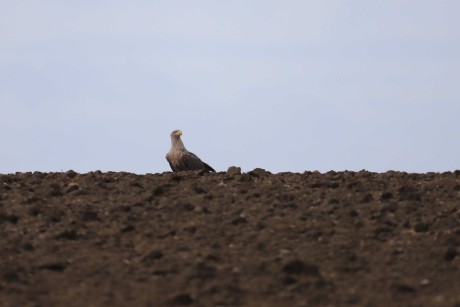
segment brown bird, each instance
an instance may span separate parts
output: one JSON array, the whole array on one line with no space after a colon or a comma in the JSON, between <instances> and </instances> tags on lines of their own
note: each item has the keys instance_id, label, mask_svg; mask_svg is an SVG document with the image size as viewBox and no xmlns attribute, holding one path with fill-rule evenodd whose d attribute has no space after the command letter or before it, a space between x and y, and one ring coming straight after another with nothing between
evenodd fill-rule
<instances>
[{"instance_id":1,"label":"brown bird","mask_svg":"<svg viewBox=\"0 0 460 307\"><path fill-rule=\"evenodd\" d=\"M174 130L171 134L171 147L170 151L166 154L166 158L173 172L191 170L205 170L215 172L213 168L203 161L197 156L186 149L180 137L182 134L182 130Z\"/></svg>"}]
</instances>

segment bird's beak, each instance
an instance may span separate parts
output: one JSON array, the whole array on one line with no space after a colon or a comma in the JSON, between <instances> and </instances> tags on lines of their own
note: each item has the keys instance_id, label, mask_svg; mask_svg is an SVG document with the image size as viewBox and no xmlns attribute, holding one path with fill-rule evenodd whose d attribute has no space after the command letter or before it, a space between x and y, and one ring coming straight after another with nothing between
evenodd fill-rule
<instances>
[{"instance_id":1,"label":"bird's beak","mask_svg":"<svg viewBox=\"0 0 460 307\"><path fill-rule=\"evenodd\" d=\"M180 130L179 129L176 133L177 136L181 136L182 135L182 131Z\"/></svg>"}]
</instances>

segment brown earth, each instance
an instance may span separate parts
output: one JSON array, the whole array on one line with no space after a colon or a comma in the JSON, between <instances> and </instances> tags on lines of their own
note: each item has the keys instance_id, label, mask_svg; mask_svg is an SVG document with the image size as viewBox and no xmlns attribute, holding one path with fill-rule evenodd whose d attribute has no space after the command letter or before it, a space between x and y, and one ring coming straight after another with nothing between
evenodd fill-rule
<instances>
[{"instance_id":1,"label":"brown earth","mask_svg":"<svg viewBox=\"0 0 460 307\"><path fill-rule=\"evenodd\" d=\"M191 172L138 175L127 173L20 173L0 176L0 306L307 306L317 305L404 306L460 306L460 171L443 173L411 174L400 172L374 173L369 172L287 173L272 174L259 169L241 175L236 168L225 172L213 174Z\"/></svg>"}]
</instances>

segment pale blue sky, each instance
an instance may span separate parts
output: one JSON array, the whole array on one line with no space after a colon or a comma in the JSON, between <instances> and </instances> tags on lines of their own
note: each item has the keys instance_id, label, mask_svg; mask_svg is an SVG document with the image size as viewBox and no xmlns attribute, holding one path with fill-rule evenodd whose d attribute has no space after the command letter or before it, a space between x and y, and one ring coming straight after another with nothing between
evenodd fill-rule
<instances>
[{"instance_id":1,"label":"pale blue sky","mask_svg":"<svg viewBox=\"0 0 460 307\"><path fill-rule=\"evenodd\" d=\"M247 172L259 166L273 172L316 170L397 170L413 172L460 170L460 1L427 0L233 1L64 1L24 1L0 2L0 173L23 171L126 171L138 173L155 173L170 170L164 157L170 146L169 133L175 129L182 129L185 146L220 172L235 164Z\"/></svg>"}]
</instances>

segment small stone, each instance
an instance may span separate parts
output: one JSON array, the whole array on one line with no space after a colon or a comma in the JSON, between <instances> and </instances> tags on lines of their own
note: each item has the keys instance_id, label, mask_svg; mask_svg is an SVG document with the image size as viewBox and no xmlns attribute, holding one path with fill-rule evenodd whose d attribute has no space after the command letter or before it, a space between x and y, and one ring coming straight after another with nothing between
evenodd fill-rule
<instances>
[{"instance_id":1,"label":"small stone","mask_svg":"<svg viewBox=\"0 0 460 307\"><path fill-rule=\"evenodd\" d=\"M164 186L158 186L153 189L152 194L152 198L163 195L167 192L167 186L163 185Z\"/></svg>"},{"instance_id":2,"label":"small stone","mask_svg":"<svg viewBox=\"0 0 460 307\"><path fill-rule=\"evenodd\" d=\"M374 200L374 196L373 198L372 194L368 193L364 195L361 199L361 203L368 203Z\"/></svg>"},{"instance_id":3,"label":"small stone","mask_svg":"<svg viewBox=\"0 0 460 307\"><path fill-rule=\"evenodd\" d=\"M381 196L381 200L384 200L382 201L388 200L394 197L392 193L390 192L383 192Z\"/></svg>"},{"instance_id":4,"label":"small stone","mask_svg":"<svg viewBox=\"0 0 460 307\"><path fill-rule=\"evenodd\" d=\"M179 294L173 297L169 300L169 304L174 305L189 305L193 304L194 301L190 294L186 293L181 293L183 294Z\"/></svg>"},{"instance_id":5,"label":"small stone","mask_svg":"<svg viewBox=\"0 0 460 307\"><path fill-rule=\"evenodd\" d=\"M234 219L231 222L232 225L237 225L246 224L247 222L247 220L243 217L238 217Z\"/></svg>"},{"instance_id":6,"label":"small stone","mask_svg":"<svg viewBox=\"0 0 460 307\"><path fill-rule=\"evenodd\" d=\"M449 248L448 248L444 255L444 259L447 261L451 261L457 256L457 252L455 248L451 247Z\"/></svg>"},{"instance_id":7,"label":"small stone","mask_svg":"<svg viewBox=\"0 0 460 307\"><path fill-rule=\"evenodd\" d=\"M282 257L290 254L292 252L288 249L281 249L279 252L279 256Z\"/></svg>"},{"instance_id":8,"label":"small stone","mask_svg":"<svg viewBox=\"0 0 460 307\"><path fill-rule=\"evenodd\" d=\"M78 183L72 182L71 183L70 182L65 190L66 193L72 192L72 191L80 189L80 187Z\"/></svg>"},{"instance_id":9,"label":"small stone","mask_svg":"<svg viewBox=\"0 0 460 307\"><path fill-rule=\"evenodd\" d=\"M88 209L81 214L81 219L86 222L96 221L100 221L100 219L97 212L92 210L93 209Z\"/></svg>"},{"instance_id":10,"label":"small stone","mask_svg":"<svg viewBox=\"0 0 460 307\"><path fill-rule=\"evenodd\" d=\"M402 293L413 293L417 291L411 286L406 284L405 284L396 284L395 287L396 290Z\"/></svg>"},{"instance_id":11,"label":"small stone","mask_svg":"<svg viewBox=\"0 0 460 307\"><path fill-rule=\"evenodd\" d=\"M42 269L51 271L60 272L64 271L67 266L67 263L63 261L53 261L51 262L46 262L39 266L39 269Z\"/></svg>"},{"instance_id":12,"label":"small stone","mask_svg":"<svg viewBox=\"0 0 460 307\"><path fill-rule=\"evenodd\" d=\"M59 240L77 240L79 236L78 235L76 231L72 229L73 230L65 230L58 234L55 238Z\"/></svg>"},{"instance_id":13,"label":"small stone","mask_svg":"<svg viewBox=\"0 0 460 307\"><path fill-rule=\"evenodd\" d=\"M429 230L430 226L430 224L421 222L419 223L418 223L414 226L414 230L417 232L427 232Z\"/></svg>"},{"instance_id":14,"label":"small stone","mask_svg":"<svg viewBox=\"0 0 460 307\"><path fill-rule=\"evenodd\" d=\"M426 286L430 284L430 280L425 278L426 279L422 279L420 283L421 286Z\"/></svg>"},{"instance_id":15,"label":"small stone","mask_svg":"<svg viewBox=\"0 0 460 307\"><path fill-rule=\"evenodd\" d=\"M438 295L434 297L434 299L435 303L440 304L444 302L445 301L445 297L442 295Z\"/></svg>"},{"instance_id":16,"label":"small stone","mask_svg":"<svg viewBox=\"0 0 460 307\"><path fill-rule=\"evenodd\" d=\"M194 212L198 213L202 213L203 211L203 207L198 205L199 206L195 206L193 209Z\"/></svg>"},{"instance_id":17,"label":"small stone","mask_svg":"<svg viewBox=\"0 0 460 307\"><path fill-rule=\"evenodd\" d=\"M194 205L190 203L186 203L182 205L184 209L186 209L188 211L193 211L195 209L195 205Z\"/></svg>"},{"instance_id":18,"label":"small stone","mask_svg":"<svg viewBox=\"0 0 460 307\"><path fill-rule=\"evenodd\" d=\"M61 196L62 194L59 185L54 183L55 184L51 184L49 187L48 195L54 197Z\"/></svg>"},{"instance_id":19,"label":"small stone","mask_svg":"<svg viewBox=\"0 0 460 307\"><path fill-rule=\"evenodd\" d=\"M142 262L149 262L163 258L163 252L160 250L153 250L147 254L142 258Z\"/></svg>"},{"instance_id":20,"label":"small stone","mask_svg":"<svg viewBox=\"0 0 460 307\"><path fill-rule=\"evenodd\" d=\"M303 261L297 259L289 262L285 264L282 268L285 273L298 275L301 274L318 277L320 274L318 266L311 264L304 263Z\"/></svg>"}]
</instances>

